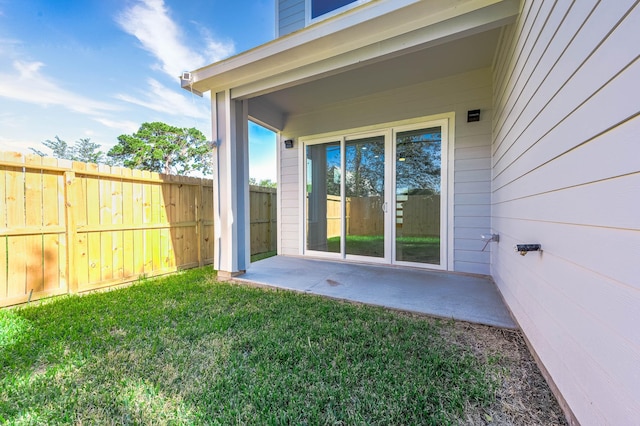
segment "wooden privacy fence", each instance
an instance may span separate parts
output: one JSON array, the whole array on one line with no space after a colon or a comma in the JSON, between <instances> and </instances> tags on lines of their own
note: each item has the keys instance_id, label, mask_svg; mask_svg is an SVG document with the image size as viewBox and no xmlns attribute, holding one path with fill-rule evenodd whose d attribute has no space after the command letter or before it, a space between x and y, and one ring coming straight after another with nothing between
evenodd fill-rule
<instances>
[{"instance_id":1,"label":"wooden privacy fence","mask_svg":"<svg viewBox=\"0 0 640 426\"><path fill-rule=\"evenodd\" d=\"M395 215L396 213L396 227L402 237L423 236L440 236L440 197L436 195L406 195L397 197ZM378 195L369 197L346 197L345 203L347 235L360 235L367 236L384 234L384 215L380 214L383 201ZM340 196L327 195L327 238L341 236L341 200Z\"/></svg>"},{"instance_id":2,"label":"wooden privacy fence","mask_svg":"<svg viewBox=\"0 0 640 426\"><path fill-rule=\"evenodd\" d=\"M92 290L132 281L142 276L152 276L213 263L214 232L213 227L213 181L206 179L161 175L149 172L15 153L0 153L0 306L7 306L54 295ZM251 187L252 254L275 250L275 190Z\"/></svg>"},{"instance_id":3,"label":"wooden privacy fence","mask_svg":"<svg viewBox=\"0 0 640 426\"><path fill-rule=\"evenodd\" d=\"M263 253L276 250L277 246L277 237L276 232L277 220L276 189L257 186L250 186L250 222L251 254Z\"/></svg>"}]
</instances>

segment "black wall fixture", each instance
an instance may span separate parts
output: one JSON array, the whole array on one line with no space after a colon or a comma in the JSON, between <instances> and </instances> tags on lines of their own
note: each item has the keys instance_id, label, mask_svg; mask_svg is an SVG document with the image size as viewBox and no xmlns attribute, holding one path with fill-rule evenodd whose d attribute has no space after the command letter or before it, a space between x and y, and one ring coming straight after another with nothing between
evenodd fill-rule
<instances>
[{"instance_id":1,"label":"black wall fixture","mask_svg":"<svg viewBox=\"0 0 640 426\"><path fill-rule=\"evenodd\" d=\"M535 251L539 251L538 252L542 250L540 244L518 244L514 246L514 250L524 256L529 252Z\"/></svg>"},{"instance_id":2,"label":"black wall fixture","mask_svg":"<svg viewBox=\"0 0 640 426\"><path fill-rule=\"evenodd\" d=\"M467 122L476 122L480 121L480 109L475 109L477 110L469 110L468 113L467 118Z\"/></svg>"}]
</instances>

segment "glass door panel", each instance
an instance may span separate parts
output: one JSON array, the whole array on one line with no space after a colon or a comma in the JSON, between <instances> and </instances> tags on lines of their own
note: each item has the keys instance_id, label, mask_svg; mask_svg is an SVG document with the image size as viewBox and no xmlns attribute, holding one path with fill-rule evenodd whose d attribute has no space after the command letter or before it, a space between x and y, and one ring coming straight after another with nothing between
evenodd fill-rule
<instances>
[{"instance_id":1,"label":"glass door panel","mask_svg":"<svg viewBox=\"0 0 640 426\"><path fill-rule=\"evenodd\" d=\"M385 258L385 216L384 212L385 194L385 136L376 136L358 139L347 140L345 144L345 201L344 205L346 221L346 231L345 254Z\"/></svg>"},{"instance_id":2,"label":"glass door panel","mask_svg":"<svg viewBox=\"0 0 640 426\"><path fill-rule=\"evenodd\" d=\"M395 261L401 261L439 265L441 261L441 207L442 185L442 135L441 126L396 133L396 157L395 166L396 170L395 249Z\"/></svg>"},{"instance_id":3,"label":"glass door panel","mask_svg":"<svg viewBox=\"0 0 640 426\"><path fill-rule=\"evenodd\" d=\"M337 253L341 252L342 219L341 186L342 174L340 141L306 146L306 224L307 228L306 237L306 250Z\"/></svg>"}]
</instances>

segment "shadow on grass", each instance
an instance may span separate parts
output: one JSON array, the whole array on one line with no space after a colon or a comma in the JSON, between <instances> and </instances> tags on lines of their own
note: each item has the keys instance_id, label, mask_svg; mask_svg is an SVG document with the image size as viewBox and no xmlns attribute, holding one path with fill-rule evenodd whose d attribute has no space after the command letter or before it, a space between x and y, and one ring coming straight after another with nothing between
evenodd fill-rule
<instances>
[{"instance_id":1,"label":"shadow on grass","mask_svg":"<svg viewBox=\"0 0 640 426\"><path fill-rule=\"evenodd\" d=\"M212 268L200 268L118 290L79 297L66 297L38 306L0 312L0 420L11 423L307 423L384 423L438 424L457 423L466 406L490 403L496 383L491 378L491 367L478 360L468 348L447 344L441 332L448 324L386 311L380 308L338 302L314 296L214 282Z\"/></svg>"}]
</instances>

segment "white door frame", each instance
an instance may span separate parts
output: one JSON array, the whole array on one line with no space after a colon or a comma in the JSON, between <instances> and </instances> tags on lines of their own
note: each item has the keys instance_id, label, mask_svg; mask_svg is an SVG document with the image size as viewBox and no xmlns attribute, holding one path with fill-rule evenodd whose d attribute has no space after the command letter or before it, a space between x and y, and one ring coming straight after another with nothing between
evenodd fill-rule
<instances>
[{"instance_id":1,"label":"white door frame","mask_svg":"<svg viewBox=\"0 0 640 426\"><path fill-rule=\"evenodd\" d=\"M450 242L448 236L453 233L448 230L454 225L450 222L449 209L449 199L453 198L450 193L453 185L449 185L449 175L448 170L451 169L449 159L449 126L450 120L445 118L430 120L414 124L399 126L394 126L392 130L392 154L391 161L393 167L397 152L396 135L401 132L433 127L440 127L441 131L441 166L440 231L440 263L439 265L410 262L396 260L396 234L397 228L394 221L392 228L392 235L390 240L392 253L392 263L400 266L422 267L432 269L437 269L448 270L449 258L449 254L448 247L454 242ZM393 206L397 203L396 197L397 171L394 166L391 175L392 186Z\"/></svg>"},{"instance_id":2,"label":"white door frame","mask_svg":"<svg viewBox=\"0 0 640 426\"><path fill-rule=\"evenodd\" d=\"M384 171L385 175L384 196L384 202L386 206L384 213L384 257L374 257L350 254L347 254L344 246L347 238L343 238L343 242L342 252L344 255L342 258L348 261L365 262L389 264L393 261L391 248L389 244L392 235L391 224L391 207L393 198L390 174L393 164L390 160L392 153L392 132L390 127L385 129L353 133L345 133L344 142L346 148L346 142L370 137L383 136L385 148L384 151ZM346 179L342 179L342 183L343 189L341 193L344 201L346 192ZM342 150L344 169L346 169L346 149ZM346 235L346 222L343 226L343 235ZM343 221L346 221L346 217L343 217Z\"/></svg>"},{"instance_id":3,"label":"white door frame","mask_svg":"<svg viewBox=\"0 0 640 426\"><path fill-rule=\"evenodd\" d=\"M298 138L301 146L299 179L300 185L300 254L306 256L348 261L389 264L439 270L453 270L453 213L454 187L453 183L454 171L453 153L455 137L455 114L451 112L441 114L350 129L302 137ZM342 237L340 254L308 250L306 248L307 237L306 233L307 207L305 202L306 196L306 146L330 142L340 142L341 150L341 168L345 169L345 141L379 135L385 135L385 200L387 207L385 214L385 256L381 258L343 254L345 241ZM440 256L440 265L395 261L395 241L396 233L394 209L396 200L395 187L396 183L395 168L396 144L395 137L398 132L439 126L442 130L441 186L441 214L440 233L441 237ZM344 213L345 180L341 179L341 211ZM341 228L344 236L346 219L343 214L341 220Z\"/></svg>"}]
</instances>

